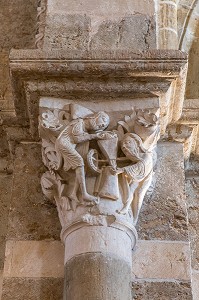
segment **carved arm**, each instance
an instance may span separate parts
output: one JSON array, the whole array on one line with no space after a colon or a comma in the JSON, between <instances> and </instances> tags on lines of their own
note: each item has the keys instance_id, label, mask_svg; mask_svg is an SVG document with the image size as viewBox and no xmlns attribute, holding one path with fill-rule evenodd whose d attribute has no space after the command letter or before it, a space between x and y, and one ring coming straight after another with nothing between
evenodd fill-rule
<instances>
[{"instance_id":1,"label":"carved arm","mask_svg":"<svg viewBox=\"0 0 199 300\"><path fill-rule=\"evenodd\" d=\"M96 139L97 138L97 134L93 134L85 133L84 134L72 137L74 138L74 141L76 144L92 140L92 139Z\"/></svg>"}]
</instances>

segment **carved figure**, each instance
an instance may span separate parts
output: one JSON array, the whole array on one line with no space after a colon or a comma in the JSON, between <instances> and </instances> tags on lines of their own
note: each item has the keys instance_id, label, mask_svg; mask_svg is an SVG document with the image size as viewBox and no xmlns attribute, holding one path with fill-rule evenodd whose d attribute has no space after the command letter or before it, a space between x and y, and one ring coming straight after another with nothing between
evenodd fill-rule
<instances>
[{"instance_id":1,"label":"carved figure","mask_svg":"<svg viewBox=\"0 0 199 300\"><path fill-rule=\"evenodd\" d=\"M55 144L55 148L57 152L59 159L57 166L51 166L58 170L61 166L62 158L63 160L63 167L64 171L68 171L71 168L75 170L76 174L74 188L70 196L71 200L77 200L77 193L79 186L81 191L82 197L84 201L96 202L97 204L98 200L97 197L88 194L87 192L85 180L84 161L81 155L77 152L76 147L77 144L82 143L89 141L93 139L97 139L99 135L99 131L104 130L109 124L109 119L108 115L103 112L94 113L93 116L82 119L78 119L71 122L66 127L60 134L57 139ZM91 132L98 132L96 133L89 133Z\"/></svg>"},{"instance_id":2,"label":"carved figure","mask_svg":"<svg viewBox=\"0 0 199 300\"><path fill-rule=\"evenodd\" d=\"M91 140L96 139L100 136L101 132L109 125L109 117L106 113L102 112L92 113L91 115L84 118L78 118L68 123L58 136L55 141L55 154L53 158L51 154L48 166L50 170L57 171L63 167L64 172L68 172L70 169L75 170L76 175L74 179L74 184L73 189L69 196L70 200L78 202L77 193L80 187L81 194L83 201L97 203L99 199L95 196L91 195L87 192L86 185L85 177L84 160L81 154L76 149L78 144L82 144ZM81 109L81 107L76 105L76 110ZM79 115L81 113L76 111L76 115ZM58 123L54 119L54 124ZM50 124L47 126L50 127Z\"/></svg>"},{"instance_id":3,"label":"carved figure","mask_svg":"<svg viewBox=\"0 0 199 300\"><path fill-rule=\"evenodd\" d=\"M148 151L144 148L143 143L141 139L138 135L131 133L126 133L121 143L121 148L123 152L126 156L132 163L116 171L118 174L122 173L122 179L124 195L124 205L120 213L122 214L126 214L132 205L132 210L134 218L134 222L136 222L145 194L151 183L153 172L153 153Z\"/></svg>"},{"instance_id":4,"label":"carved figure","mask_svg":"<svg viewBox=\"0 0 199 300\"><path fill-rule=\"evenodd\" d=\"M65 223L66 212L70 210L70 215L77 212L77 215L82 209L87 210L86 206L92 206L99 203L99 207L92 207L93 212L104 211L105 215L119 213L125 215L131 210L131 219L133 214L134 225L136 223L144 197L151 183L156 156L155 147L159 138L160 128L157 115L148 110L134 110L130 116L124 116L124 120L118 120L118 125L114 127L114 122L110 122L109 116L104 112L94 112L86 108L76 104L65 105L64 110L46 110L41 114L39 124L40 133L42 140L42 153L43 161L49 171L43 174L41 181L43 193L52 201L55 200L58 210L61 222ZM106 130L110 123L111 130ZM80 206L84 203L84 207Z\"/></svg>"},{"instance_id":5,"label":"carved figure","mask_svg":"<svg viewBox=\"0 0 199 300\"><path fill-rule=\"evenodd\" d=\"M158 123L158 117L153 113L148 110L133 110L132 116L125 116L125 121L117 122L123 127L127 133L121 137L121 148L126 157L132 162L126 166L113 171L113 173L122 174L122 186L124 207L118 212L125 215L131 207L134 219L135 224L137 221L144 197L151 184L153 173L153 168L156 161L156 153L155 149L160 133L160 127Z\"/></svg>"}]
</instances>

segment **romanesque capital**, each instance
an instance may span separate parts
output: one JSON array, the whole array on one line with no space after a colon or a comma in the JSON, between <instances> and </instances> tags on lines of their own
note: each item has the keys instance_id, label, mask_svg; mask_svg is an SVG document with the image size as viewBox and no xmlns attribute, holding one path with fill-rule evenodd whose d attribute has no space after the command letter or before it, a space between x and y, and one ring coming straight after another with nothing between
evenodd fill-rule
<instances>
[{"instance_id":1,"label":"romanesque capital","mask_svg":"<svg viewBox=\"0 0 199 300\"><path fill-rule=\"evenodd\" d=\"M44 194L52 201L56 202L60 221L64 230L73 223L81 221L90 225L102 225L131 224L133 228L138 219L139 213L145 194L151 183L153 174L153 168L156 161L156 146L160 133L157 111L132 108L131 114L127 115L125 113L119 118L103 111L95 112L86 107L76 104L68 104L62 109L41 109L39 120L39 130L42 141L42 153L43 161L48 170L42 176L41 183Z\"/></svg>"}]
</instances>

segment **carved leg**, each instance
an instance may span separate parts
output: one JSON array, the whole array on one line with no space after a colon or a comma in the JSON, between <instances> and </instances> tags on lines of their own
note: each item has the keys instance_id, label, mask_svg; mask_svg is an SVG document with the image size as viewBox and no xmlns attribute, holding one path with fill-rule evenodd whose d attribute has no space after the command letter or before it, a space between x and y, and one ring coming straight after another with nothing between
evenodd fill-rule
<instances>
[{"instance_id":1,"label":"carved leg","mask_svg":"<svg viewBox=\"0 0 199 300\"><path fill-rule=\"evenodd\" d=\"M75 180L75 181L73 189L69 197L72 201L74 201L78 203L79 201L77 197L77 192L79 187L79 183L76 175Z\"/></svg>"},{"instance_id":2,"label":"carved leg","mask_svg":"<svg viewBox=\"0 0 199 300\"><path fill-rule=\"evenodd\" d=\"M143 201L144 197L146 193L151 184L152 178L152 172L141 182L140 183L138 187L135 192L134 197L132 204L132 208L134 219L134 224L136 224Z\"/></svg>"},{"instance_id":3,"label":"carved leg","mask_svg":"<svg viewBox=\"0 0 199 300\"><path fill-rule=\"evenodd\" d=\"M122 209L119 213L121 214L125 214L129 212L128 211L134 198L134 194L137 187L138 187L138 183L136 182L135 182L131 184L128 198Z\"/></svg>"},{"instance_id":4,"label":"carved leg","mask_svg":"<svg viewBox=\"0 0 199 300\"><path fill-rule=\"evenodd\" d=\"M85 201L96 203L100 202L99 201L98 197L93 196L87 193L85 178L84 166L80 167L77 167L76 170L76 177L80 187L83 199Z\"/></svg>"}]
</instances>

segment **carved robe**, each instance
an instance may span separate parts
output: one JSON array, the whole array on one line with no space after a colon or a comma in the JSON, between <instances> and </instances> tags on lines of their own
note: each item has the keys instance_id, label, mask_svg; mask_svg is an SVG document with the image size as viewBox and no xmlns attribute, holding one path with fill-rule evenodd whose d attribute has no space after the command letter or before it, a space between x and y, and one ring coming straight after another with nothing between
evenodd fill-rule
<instances>
[{"instance_id":1,"label":"carved robe","mask_svg":"<svg viewBox=\"0 0 199 300\"><path fill-rule=\"evenodd\" d=\"M80 136L87 134L84 129L84 123L82 119L78 119L71 122L66 127L60 134L57 139L55 144L55 148L59 157L61 164L61 160L63 159L64 165L64 170L67 171L72 168L72 169L76 169L78 167L84 166L84 162L82 156L78 153L76 149L77 143L75 140L75 137Z\"/></svg>"}]
</instances>

